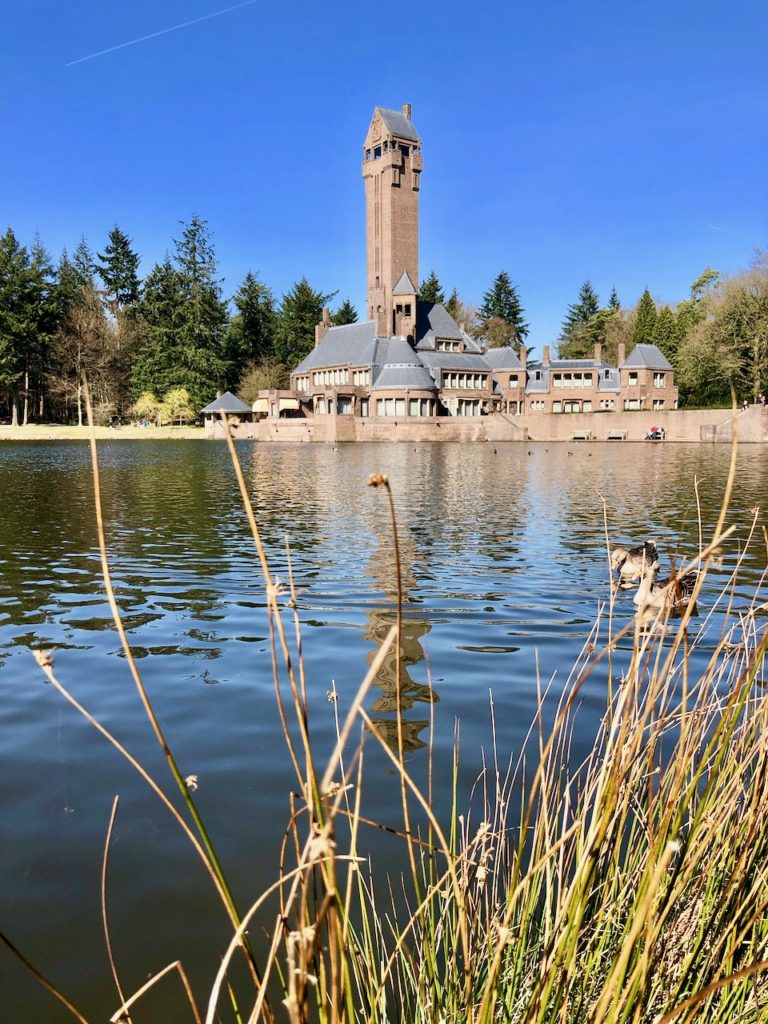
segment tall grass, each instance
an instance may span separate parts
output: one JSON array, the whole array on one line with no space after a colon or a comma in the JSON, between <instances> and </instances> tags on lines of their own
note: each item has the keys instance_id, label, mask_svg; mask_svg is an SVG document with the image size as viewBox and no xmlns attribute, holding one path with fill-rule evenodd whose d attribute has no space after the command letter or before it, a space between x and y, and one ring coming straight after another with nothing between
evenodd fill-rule
<instances>
[{"instance_id":1,"label":"tall grass","mask_svg":"<svg viewBox=\"0 0 768 1024\"><path fill-rule=\"evenodd\" d=\"M238 907L194 803L194 786L180 774L133 659L128 661L147 716L183 797L186 813L179 812L162 787L68 692L56 675L50 654L36 655L45 675L140 772L173 814L205 865L233 932L206 997L194 996L182 964L175 960L139 991L125 998L111 954L107 905L109 834L105 845L102 895L105 934L120 1004L111 1020L131 1020L154 984L175 974L180 978L178 1022L369 1022L569 1024L768 1021L768 713L764 665L768 636L759 606L737 615L730 603L742 560L714 603L724 625L711 651L713 620L694 632L690 618L636 621L616 632L610 606L575 665L550 727L544 727L547 695L540 691L540 711L518 763L505 769L494 759L479 781L479 809L458 806L458 761L453 762L453 812L441 821L434 810L431 758L426 787L418 786L405 763L401 722L392 750L366 711L366 697L389 651L400 651L401 594L397 619L348 708L335 703L337 742L327 764L319 765L311 738L311 710L303 664L298 606L291 578L285 589L273 577L226 419L226 439L266 587L275 691L298 789L282 850L280 876L247 908ZM367 858L366 830L377 826L363 815L366 743L378 743L397 776L403 823L393 831L403 844L402 872L382 885L380 867ZM570 742L580 690L598 664L608 665L607 707L587 760L575 765ZM727 541L726 514L734 461L715 535L698 552L699 590L707 586L707 569ZM104 527L99 518L103 569L113 613L126 654L131 650L111 588ZM258 962L246 938L255 920L267 926L272 943ZM393 558L400 578L400 557L389 481L377 474L368 482L386 493L392 518ZM89 1021L39 969L24 961L79 1021ZM615 676L616 646L632 647L622 675ZM93 441L94 476L99 514L97 455ZM244 982L238 959L250 967L250 984ZM594 647L605 626L608 643Z\"/></svg>"}]
</instances>

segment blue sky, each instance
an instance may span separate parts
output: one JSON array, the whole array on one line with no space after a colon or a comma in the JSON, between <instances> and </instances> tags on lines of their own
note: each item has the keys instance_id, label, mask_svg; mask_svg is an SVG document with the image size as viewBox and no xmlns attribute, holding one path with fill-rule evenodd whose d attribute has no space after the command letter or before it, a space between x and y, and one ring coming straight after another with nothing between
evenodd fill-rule
<instances>
[{"instance_id":1,"label":"blue sky","mask_svg":"<svg viewBox=\"0 0 768 1024\"><path fill-rule=\"evenodd\" d=\"M411 104L425 150L421 197L421 277L434 267L447 289L456 286L464 300L477 302L501 268L516 282L536 346L555 340L566 307L588 275L604 300L614 284L624 304L633 303L646 285L659 300L679 301L706 264L731 273L748 263L755 246L768 247L768 5L763 0L635 2L452 3L370 4L349 1L263 0L80 63L79 58L220 11L227 0L2 0L0 7L0 231L10 224L25 243L37 229L52 253L75 246L82 232L97 250L115 222L131 235L148 271L194 211L209 221L228 295L251 268L280 295L305 273L313 285L364 306L364 208L360 163L362 142L374 106Z\"/></svg>"}]
</instances>

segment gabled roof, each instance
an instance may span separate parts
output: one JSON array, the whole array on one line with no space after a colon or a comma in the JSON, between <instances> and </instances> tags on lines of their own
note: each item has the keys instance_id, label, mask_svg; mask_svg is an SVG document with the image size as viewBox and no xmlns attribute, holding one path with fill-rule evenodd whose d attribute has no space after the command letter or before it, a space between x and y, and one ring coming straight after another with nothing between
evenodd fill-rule
<instances>
[{"instance_id":1,"label":"gabled roof","mask_svg":"<svg viewBox=\"0 0 768 1024\"><path fill-rule=\"evenodd\" d=\"M669 362L657 346L650 344L637 344L621 366L623 367L641 367L650 369L665 370L672 370L673 368Z\"/></svg>"},{"instance_id":2,"label":"gabled roof","mask_svg":"<svg viewBox=\"0 0 768 1024\"><path fill-rule=\"evenodd\" d=\"M412 295L416 294L417 290L406 271L405 270L394 287L393 291L393 295L404 294Z\"/></svg>"},{"instance_id":3,"label":"gabled roof","mask_svg":"<svg viewBox=\"0 0 768 1024\"><path fill-rule=\"evenodd\" d=\"M227 391L201 410L202 414L222 413L233 414L252 413L252 407L244 402L228 391Z\"/></svg>"},{"instance_id":4,"label":"gabled roof","mask_svg":"<svg viewBox=\"0 0 768 1024\"><path fill-rule=\"evenodd\" d=\"M503 346L505 347L489 348L483 355L493 370L514 370L523 369L522 364L516 351L512 346Z\"/></svg>"},{"instance_id":5,"label":"gabled roof","mask_svg":"<svg viewBox=\"0 0 768 1024\"><path fill-rule=\"evenodd\" d=\"M417 316L416 339L417 347L434 348L434 338L463 340L463 335L457 323L450 315L441 303L430 303L419 300L417 304Z\"/></svg>"},{"instance_id":6,"label":"gabled roof","mask_svg":"<svg viewBox=\"0 0 768 1024\"><path fill-rule=\"evenodd\" d=\"M379 113L387 128L395 135L401 138L416 142L420 141L419 137L410 118L407 118L402 112L378 106L374 110Z\"/></svg>"},{"instance_id":7,"label":"gabled roof","mask_svg":"<svg viewBox=\"0 0 768 1024\"><path fill-rule=\"evenodd\" d=\"M330 328L321 342L292 372L301 373L314 369L343 365L362 366L370 364L374 361L376 336L374 321L365 321Z\"/></svg>"}]
</instances>

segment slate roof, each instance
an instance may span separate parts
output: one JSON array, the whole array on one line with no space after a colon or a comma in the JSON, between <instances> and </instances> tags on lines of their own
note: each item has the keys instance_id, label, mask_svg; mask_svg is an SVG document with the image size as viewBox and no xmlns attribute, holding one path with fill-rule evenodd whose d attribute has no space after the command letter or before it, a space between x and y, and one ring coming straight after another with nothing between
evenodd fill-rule
<instances>
[{"instance_id":1,"label":"slate roof","mask_svg":"<svg viewBox=\"0 0 768 1024\"><path fill-rule=\"evenodd\" d=\"M419 351L419 355L423 363L430 368L450 369L459 371L468 370L477 370L489 372L491 368L485 356L478 353Z\"/></svg>"},{"instance_id":2,"label":"slate roof","mask_svg":"<svg viewBox=\"0 0 768 1024\"><path fill-rule=\"evenodd\" d=\"M417 319L416 344L418 348L434 348L434 339L438 338L462 340L464 336L456 321L452 318L443 305L439 303L429 303L418 299L417 306Z\"/></svg>"},{"instance_id":3,"label":"slate roof","mask_svg":"<svg viewBox=\"0 0 768 1024\"><path fill-rule=\"evenodd\" d=\"M658 370L672 370L673 368L669 362L657 346L650 344L637 344L621 366L624 367L634 367Z\"/></svg>"},{"instance_id":4,"label":"slate roof","mask_svg":"<svg viewBox=\"0 0 768 1024\"><path fill-rule=\"evenodd\" d=\"M394 295L403 294L416 294L417 290L406 271L405 270L394 287L393 292Z\"/></svg>"},{"instance_id":5,"label":"slate roof","mask_svg":"<svg viewBox=\"0 0 768 1024\"><path fill-rule=\"evenodd\" d=\"M437 390L437 385L426 368L421 365L396 365L388 364L381 369L372 386L372 390L395 389L406 389Z\"/></svg>"},{"instance_id":6,"label":"slate roof","mask_svg":"<svg viewBox=\"0 0 768 1024\"><path fill-rule=\"evenodd\" d=\"M523 368L522 364L516 351L512 346L504 346L506 347L490 348L484 353L484 357L493 370L517 370Z\"/></svg>"},{"instance_id":7,"label":"slate roof","mask_svg":"<svg viewBox=\"0 0 768 1024\"><path fill-rule=\"evenodd\" d=\"M365 321L330 328L321 342L292 372L301 373L311 370L343 365L362 366L373 363L376 349L375 321Z\"/></svg>"},{"instance_id":8,"label":"slate roof","mask_svg":"<svg viewBox=\"0 0 768 1024\"><path fill-rule=\"evenodd\" d=\"M413 122L400 111L390 109L377 106L376 110L380 115L386 126L393 134L401 138L416 142L420 141L419 137L414 127Z\"/></svg>"},{"instance_id":9,"label":"slate roof","mask_svg":"<svg viewBox=\"0 0 768 1024\"><path fill-rule=\"evenodd\" d=\"M201 410L202 414L224 413L233 414L252 413L252 407L244 402L229 391L227 391Z\"/></svg>"}]
</instances>

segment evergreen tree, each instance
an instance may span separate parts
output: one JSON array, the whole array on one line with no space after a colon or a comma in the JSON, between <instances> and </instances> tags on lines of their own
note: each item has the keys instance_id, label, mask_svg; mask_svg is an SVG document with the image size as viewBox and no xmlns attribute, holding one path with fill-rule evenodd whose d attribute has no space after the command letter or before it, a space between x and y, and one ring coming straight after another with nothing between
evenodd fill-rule
<instances>
[{"instance_id":1,"label":"evergreen tree","mask_svg":"<svg viewBox=\"0 0 768 1024\"><path fill-rule=\"evenodd\" d=\"M93 284L96 268L91 250L88 246L85 237L82 235L73 255L72 263L83 287Z\"/></svg>"},{"instance_id":2,"label":"evergreen tree","mask_svg":"<svg viewBox=\"0 0 768 1024\"><path fill-rule=\"evenodd\" d=\"M599 299L588 278L582 285L576 302L569 306L562 325L558 353L562 358L574 357L564 355L567 351L576 348L590 347L588 341L583 340L584 327L591 317L597 313L599 308Z\"/></svg>"},{"instance_id":3,"label":"evergreen tree","mask_svg":"<svg viewBox=\"0 0 768 1024\"><path fill-rule=\"evenodd\" d=\"M98 254L99 263L95 267L104 285L105 298L109 309L114 316L121 310L136 303L139 296L140 284L138 274L140 259L138 255L131 247L131 240L116 224L108 234L108 241L103 254Z\"/></svg>"},{"instance_id":4,"label":"evergreen tree","mask_svg":"<svg viewBox=\"0 0 768 1024\"><path fill-rule=\"evenodd\" d=\"M609 299L609 308L619 311L621 307L619 299L616 288L612 287Z\"/></svg>"},{"instance_id":5,"label":"evergreen tree","mask_svg":"<svg viewBox=\"0 0 768 1024\"><path fill-rule=\"evenodd\" d=\"M462 304L459 298L457 290L454 288L445 304L445 309L454 320L458 321L461 314Z\"/></svg>"},{"instance_id":6,"label":"evergreen tree","mask_svg":"<svg viewBox=\"0 0 768 1024\"><path fill-rule=\"evenodd\" d=\"M30 249L29 272L29 292L31 331L25 355L24 378L24 396L22 422L26 424L30 415L42 417L44 409L45 380L50 342L58 326L55 278L50 256L37 235Z\"/></svg>"},{"instance_id":7,"label":"evergreen tree","mask_svg":"<svg viewBox=\"0 0 768 1024\"><path fill-rule=\"evenodd\" d=\"M516 289L507 272L501 271L495 279L491 287L484 295L482 304L479 309L478 314L482 324L486 324L495 317L505 322L512 330L509 338L514 342L523 342L529 332L529 325L525 322L523 310Z\"/></svg>"},{"instance_id":8,"label":"evergreen tree","mask_svg":"<svg viewBox=\"0 0 768 1024\"><path fill-rule=\"evenodd\" d=\"M10 226L0 238L0 396L4 397L14 425L18 424L18 405L19 391L31 329L30 290L30 259L26 248L19 243Z\"/></svg>"},{"instance_id":9,"label":"evergreen tree","mask_svg":"<svg viewBox=\"0 0 768 1024\"><path fill-rule=\"evenodd\" d=\"M275 354L278 361L292 368L300 362L314 347L315 327L321 320L323 308L335 293L327 294L316 292L304 276L288 293L283 296L279 314L279 321L276 335Z\"/></svg>"},{"instance_id":10,"label":"evergreen tree","mask_svg":"<svg viewBox=\"0 0 768 1024\"><path fill-rule=\"evenodd\" d=\"M656 330L657 312L655 304L647 287L641 297L637 307L633 338L634 344L654 344Z\"/></svg>"},{"instance_id":11,"label":"evergreen tree","mask_svg":"<svg viewBox=\"0 0 768 1024\"><path fill-rule=\"evenodd\" d=\"M351 302L349 298L346 298L339 308L333 314L332 318L334 325L341 326L358 322L358 314L356 309Z\"/></svg>"},{"instance_id":12,"label":"evergreen tree","mask_svg":"<svg viewBox=\"0 0 768 1024\"><path fill-rule=\"evenodd\" d=\"M205 405L226 382L225 339L228 316L226 306L222 299L214 251L206 223L196 215L183 228L181 239L175 240L175 266L168 257L154 268L144 283L144 293L137 307L138 346L132 365L130 392L134 398L145 392L164 394L176 388L183 388L188 392L191 405L197 409Z\"/></svg>"},{"instance_id":13,"label":"evergreen tree","mask_svg":"<svg viewBox=\"0 0 768 1024\"><path fill-rule=\"evenodd\" d=\"M270 288L259 280L257 276L249 271L233 299L237 312L230 323L226 338L225 355L228 367L227 385L230 389L239 379L246 365L269 356L274 349L277 320L273 295Z\"/></svg>"},{"instance_id":14,"label":"evergreen tree","mask_svg":"<svg viewBox=\"0 0 768 1024\"><path fill-rule=\"evenodd\" d=\"M422 301L430 303L445 303L445 296L442 287L434 270L431 270L428 277L421 283L419 297Z\"/></svg>"},{"instance_id":15,"label":"evergreen tree","mask_svg":"<svg viewBox=\"0 0 768 1024\"><path fill-rule=\"evenodd\" d=\"M678 348L678 330L675 315L667 304L665 305L657 316L654 332L654 343L674 366L676 361Z\"/></svg>"}]
</instances>

